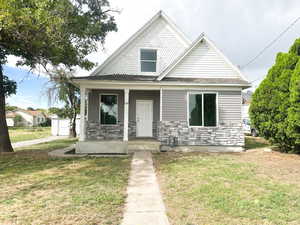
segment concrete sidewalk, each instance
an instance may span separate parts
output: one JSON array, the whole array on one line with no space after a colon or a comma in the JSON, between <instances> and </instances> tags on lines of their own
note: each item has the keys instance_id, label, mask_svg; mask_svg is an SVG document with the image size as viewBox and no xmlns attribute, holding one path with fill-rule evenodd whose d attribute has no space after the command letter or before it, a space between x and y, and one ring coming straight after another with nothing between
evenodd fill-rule
<instances>
[{"instance_id":1,"label":"concrete sidewalk","mask_svg":"<svg viewBox=\"0 0 300 225\"><path fill-rule=\"evenodd\" d=\"M139 151L134 153L134 154L131 166L131 173L129 183L127 190L128 198L127 196L125 212L123 218L122 225L169 225L168 219L166 215L165 208L159 188L154 170L151 152Z\"/></svg>"},{"instance_id":2,"label":"concrete sidewalk","mask_svg":"<svg viewBox=\"0 0 300 225\"><path fill-rule=\"evenodd\" d=\"M49 136L49 137L38 139L31 140L25 141L20 142L12 143L12 147L15 148L24 147L28 146L42 143L56 140L68 138L67 136Z\"/></svg>"}]
</instances>

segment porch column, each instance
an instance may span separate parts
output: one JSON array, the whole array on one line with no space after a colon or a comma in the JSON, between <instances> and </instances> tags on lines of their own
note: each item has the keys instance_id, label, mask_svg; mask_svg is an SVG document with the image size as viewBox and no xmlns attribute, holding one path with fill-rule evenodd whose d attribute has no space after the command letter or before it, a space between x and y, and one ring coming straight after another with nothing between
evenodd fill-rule
<instances>
[{"instance_id":1,"label":"porch column","mask_svg":"<svg viewBox=\"0 0 300 225\"><path fill-rule=\"evenodd\" d=\"M86 92L86 88L82 87L80 87L80 101L81 99L80 104L80 135L79 139L80 141L84 141L85 139L85 108Z\"/></svg>"},{"instance_id":2,"label":"porch column","mask_svg":"<svg viewBox=\"0 0 300 225\"><path fill-rule=\"evenodd\" d=\"M127 88L125 89L124 90L124 126L123 141L128 141L128 123L129 117L128 119L129 111L129 89Z\"/></svg>"}]
</instances>

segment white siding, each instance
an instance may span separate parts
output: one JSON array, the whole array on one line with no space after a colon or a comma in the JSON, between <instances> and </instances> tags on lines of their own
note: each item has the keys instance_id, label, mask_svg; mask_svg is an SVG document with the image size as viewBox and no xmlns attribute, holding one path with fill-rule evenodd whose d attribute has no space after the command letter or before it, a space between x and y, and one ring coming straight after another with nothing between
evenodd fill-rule
<instances>
[{"instance_id":1,"label":"white siding","mask_svg":"<svg viewBox=\"0 0 300 225\"><path fill-rule=\"evenodd\" d=\"M203 41L198 43L198 45L194 47L188 55L186 55L184 59L174 67L172 71L166 77L179 77L202 78L240 78L239 74L233 69L228 64L219 53L214 50L204 39Z\"/></svg>"},{"instance_id":2,"label":"white siding","mask_svg":"<svg viewBox=\"0 0 300 225\"><path fill-rule=\"evenodd\" d=\"M51 134L54 136L67 136L69 135L70 123L69 119L62 119L55 117L51 119ZM80 132L80 118L77 118L76 121L76 132L78 136Z\"/></svg>"},{"instance_id":3,"label":"white siding","mask_svg":"<svg viewBox=\"0 0 300 225\"><path fill-rule=\"evenodd\" d=\"M6 122L8 127L13 127L14 125L14 119L12 118L6 118Z\"/></svg>"},{"instance_id":4,"label":"white siding","mask_svg":"<svg viewBox=\"0 0 300 225\"><path fill-rule=\"evenodd\" d=\"M161 17L155 22L139 36L134 40L117 56L100 70L96 75L115 74L121 74L144 75L140 71L140 65L139 56L140 48L152 48L158 50L158 70L156 75L161 72L184 51L185 47L184 44L166 21Z\"/></svg>"}]
</instances>

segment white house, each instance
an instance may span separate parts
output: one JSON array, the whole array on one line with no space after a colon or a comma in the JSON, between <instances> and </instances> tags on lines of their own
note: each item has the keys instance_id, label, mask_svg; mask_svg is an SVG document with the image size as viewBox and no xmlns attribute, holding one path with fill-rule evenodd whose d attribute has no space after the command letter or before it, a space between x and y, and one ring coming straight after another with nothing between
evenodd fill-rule
<instances>
[{"instance_id":1,"label":"white house","mask_svg":"<svg viewBox=\"0 0 300 225\"><path fill-rule=\"evenodd\" d=\"M16 111L10 112L6 114L6 118L8 126L22 126L27 127L38 126L46 121L46 115L42 112L41 111L29 110L17 109ZM21 118L21 120L19 121L15 121L15 119L18 114Z\"/></svg>"}]
</instances>

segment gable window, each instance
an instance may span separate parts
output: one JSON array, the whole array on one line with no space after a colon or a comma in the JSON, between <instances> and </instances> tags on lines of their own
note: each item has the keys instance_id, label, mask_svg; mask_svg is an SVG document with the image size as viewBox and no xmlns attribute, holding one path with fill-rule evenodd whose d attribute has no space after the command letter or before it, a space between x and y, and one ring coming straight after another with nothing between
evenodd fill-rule
<instances>
[{"instance_id":1,"label":"gable window","mask_svg":"<svg viewBox=\"0 0 300 225\"><path fill-rule=\"evenodd\" d=\"M140 64L141 72L156 72L157 62L157 50L153 49L141 49L140 52Z\"/></svg>"},{"instance_id":2,"label":"gable window","mask_svg":"<svg viewBox=\"0 0 300 225\"><path fill-rule=\"evenodd\" d=\"M118 100L117 95L113 94L103 94L101 95L100 96L100 124L105 125L116 125L118 120Z\"/></svg>"},{"instance_id":3,"label":"gable window","mask_svg":"<svg viewBox=\"0 0 300 225\"><path fill-rule=\"evenodd\" d=\"M188 95L189 99L189 103L188 107L189 113L189 125L192 126L216 126L217 124L217 107L216 94L214 93L196 93L194 94L192 93Z\"/></svg>"}]
</instances>

